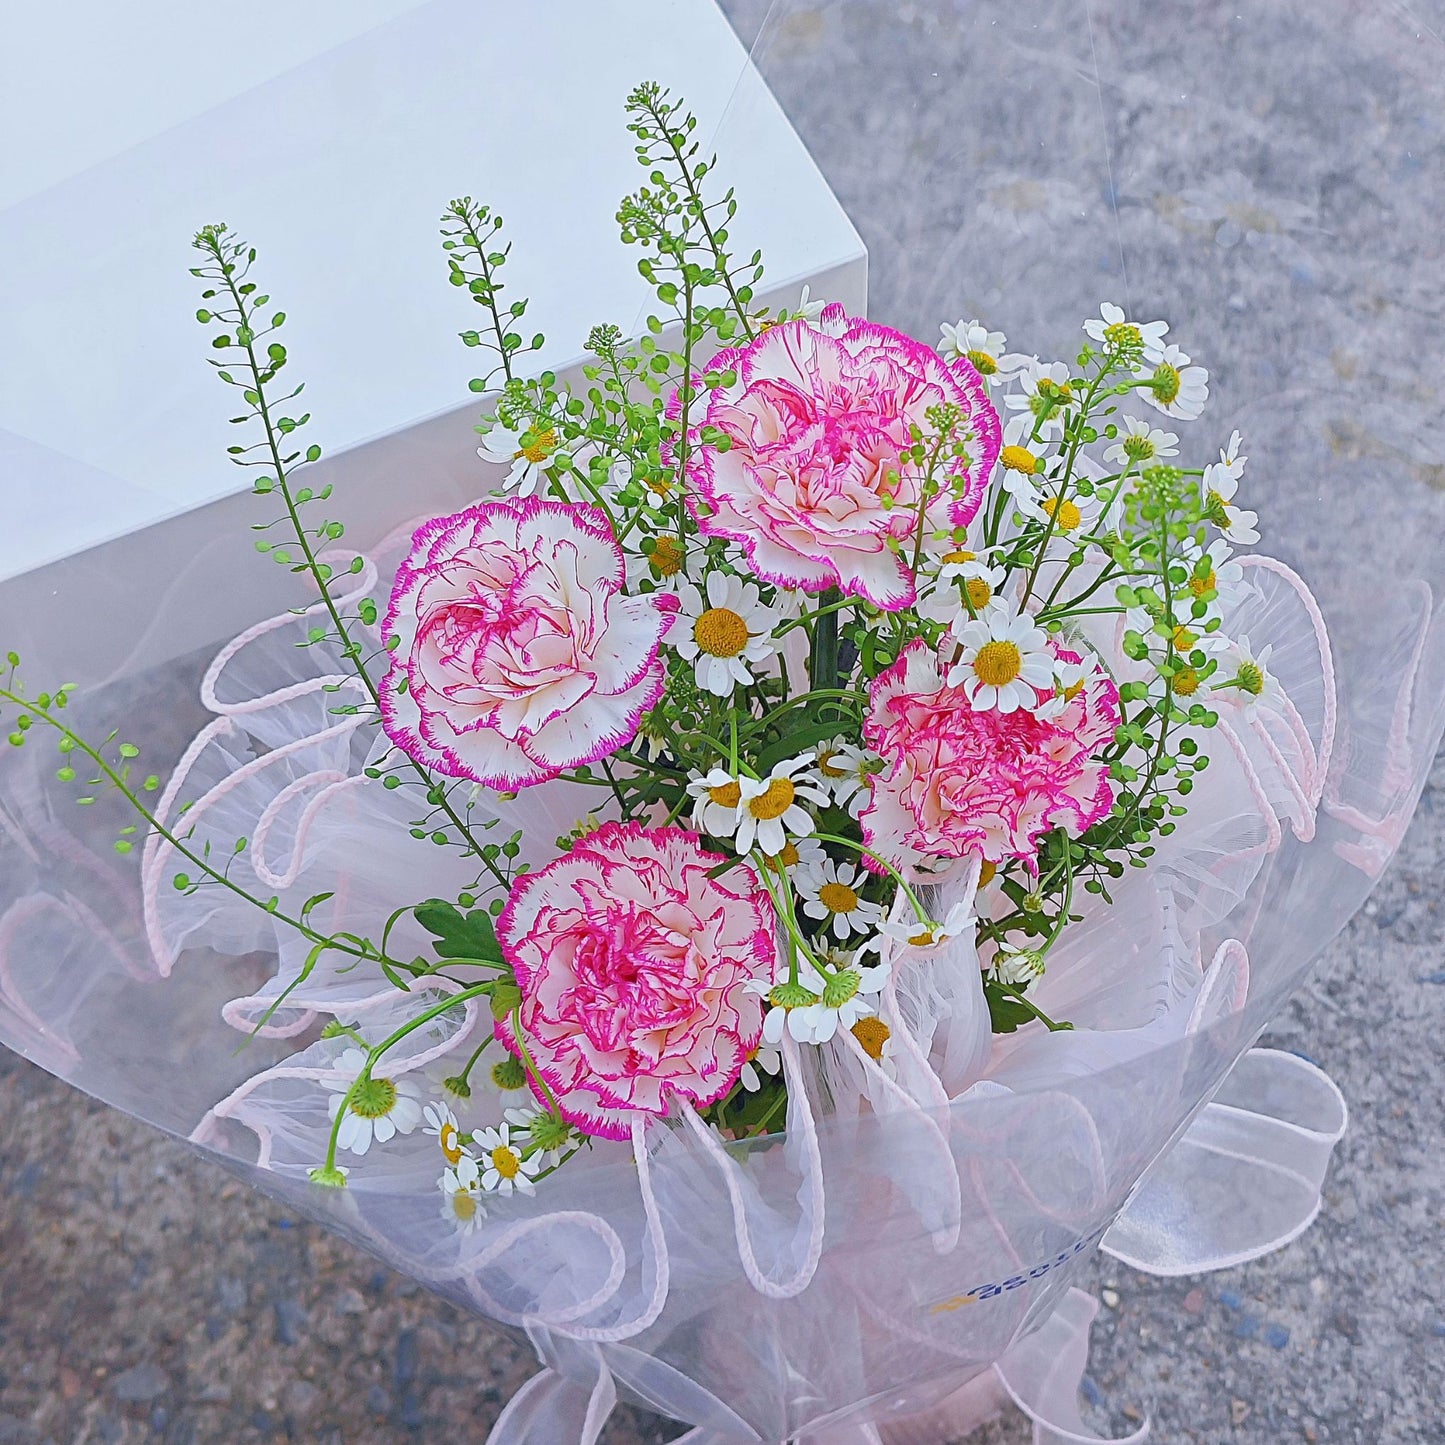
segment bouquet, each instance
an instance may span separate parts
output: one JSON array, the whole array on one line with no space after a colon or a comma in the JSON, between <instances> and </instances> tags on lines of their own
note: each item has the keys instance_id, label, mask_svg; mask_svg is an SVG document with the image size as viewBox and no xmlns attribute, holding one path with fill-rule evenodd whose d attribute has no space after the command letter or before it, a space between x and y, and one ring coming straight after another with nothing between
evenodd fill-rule
<instances>
[{"instance_id":1,"label":"bouquet","mask_svg":"<svg viewBox=\"0 0 1445 1445\"><path fill-rule=\"evenodd\" d=\"M1065 360L1014 352L981 320L945 324L935 346L813 298L763 305L763 258L734 251L735 209L682 103L646 83L625 104L645 182L619 206L618 224L658 302L639 337L596 325L579 378L528 374L527 300L510 294L502 218L469 198L446 207L441 240L450 282L478 311L460 339L482 358L478 500L449 515L416 519L366 553L346 548L329 487L307 485L310 422L254 248L217 224L194 238L213 367L238 399L233 461L255 471L256 550L311 589L295 608L229 643L206 674L202 698L216 715L164 784L119 731L97 738L72 725L71 687L27 688L13 652L0 689L13 748L58 747L57 776L86 807L113 793L133 810L113 841L118 855L140 849L146 933L161 977L189 950L267 951L276 970L222 1007L229 1026L276 1053L208 1110L192 1137L230 1151L242 1129L258 1169L357 1204L315 1208L559 1354L561 1337L612 1346L657 1327L688 1268L705 1281L726 1235L753 1295L785 1302L824 1282L827 1158L853 1150L844 1240L885 1226L963 1261L927 1307L928 1326L974 1333L945 1347L888 1309L865 1311L868 1337L891 1342L875 1386L908 1348L941 1380L993 1359L1049 1305L1144 1169L1247 1045L1248 958L1238 937L1213 937L1290 830L1308 841L1324 791L1336 715L1329 641L1308 588L1287 566L1259 553L1240 434L1193 442L1210 381L1165 324L1103 303ZM1104 1128L1064 1087L1116 1089L1115 1069L1197 1036L1217 1040L1202 1063L1147 1066L1148 1124ZM1013 1204L959 1162L1010 1159ZM1033 1220L1027 1241L976 1230L1012 1210ZM963 1304L999 1304L988 1324L961 1326ZM634 1372L643 1399L683 1398Z\"/></svg>"}]
</instances>

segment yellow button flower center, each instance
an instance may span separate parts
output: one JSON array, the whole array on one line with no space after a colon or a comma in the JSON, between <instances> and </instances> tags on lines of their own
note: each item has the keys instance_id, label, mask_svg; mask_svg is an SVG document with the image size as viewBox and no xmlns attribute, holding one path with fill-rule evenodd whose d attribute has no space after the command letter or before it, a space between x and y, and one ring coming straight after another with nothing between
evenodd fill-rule
<instances>
[{"instance_id":1,"label":"yellow button flower center","mask_svg":"<svg viewBox=\"0 0 1445 1445\"><path fill-rule=\"evenodd\" d=\"M735 780L731 780L725 783L708 788L708 796L710 801L724 807L735 808L739 804L741 796L740 784Z\"/></svg>"},{"instance_id":2,"label":"yellow button flower center","mask_svg":"<svg viewBox=\"0 0 1445 1445\"><path fill-rule=\"evenodd\" d=\"M1019 675L1022 667L1022 655L1016 644L1006 640L991 640L979 648L973 660L973 668L981 683L988 686L1001 687L1013 682Z\"/></svg>"},{"instance_id":3,"label":"yellow button flower center","mask_svg":"<svg viewBox=\"0 0 1445 1445\"><path fill-rule=\"evenodd\" d=\"M701 651L720 658L734 658L745 649L750 638L746 622L737 612L727 608L707 608L694 623L694 638Z\"/></svg>"},{"instance_id":4,"label":"yellow button flower center","mask_svg":"<svg viewBox=\"0 0 1445 1445\"><path fill-rule=\"evenodd\" d=\"M1176 695L1183 697L1189 697L1196 693L1200 684L1199 674L1193 667L1187 667L1173 674L1173 690Z\"/></svg>"},{"instance_id":5,"label":"yellow button flower center","mask_svg":"<svg viewBox=\"0 0 1445 1445\"><path fill-rule=\"evenodd\" d=\"M1107 347L1112 350L1119 351L1139 348L1143 343L1142 334L1136 325L1126 322L1115 322L1104 327L1104 339Z\"/></svg>"},{"instance_id":6,"label":"yellow button flower center","mask_svg":"<svg viewBox=\"0 0 1445 1445\"><path fill-rule=\"evenodd\" d=\"M876 1062L881 1061L884 1047L891 1035L890 1027L878 1017L870 1015L859 1020L853 1025L851 1031L866 1053Z\"/></svg>"},{"instance_id":7,"label":"yellow button flower center","mask_svg":"<svg viewBox=\"0 0 1445 1445\"><path fill-rule=\"evenodd\" d=\"M947 564L961 564L976 560L976 554L970 551L962 549L954 549L944 554L942 561Z\"/></svg>"},{"instance_id":8,"label":"yellow button flower center","mask_svg":"<svg viewBox=\"0 0 1445 1445\"><path fill-rule=\"evenodd\" d=\"M784 868L796 866L800 861L801 854L795 844L790 840L785 843L780 853L775 856L775 861Z\"/></svg>"},{"instance_id":9,"label":"yellow button flower center","mask_svg":"<svg viewBox=\"0 0 1445 1445\"><path fill-rule=\"evenodd\" d=\"M1080 509L1075 502L1067 498L1060 502L1057 498L1049 497L1040 502L1042 509L1053 521L1058 530L1066 533L1075 530L1081 525L1082 517Z\"/></svg>"},{"instance_id":10,"label":"yellow button flower center","mask_svg":"<svg viewBox=\"0 0 1445 1445\"><path fill-rule=\"evenodd\" d=\"M1172 638L1174 649L1181 652L1187 652L1194 646L1197 641L1196 635L1183 625L1177 625L1173 631Z\"/></svg>"},{"instance_id":11,"label":"yellow button flower center","mask_svg":"<svg viewBox=\"0 0 1445 1445\"><path fill-rule=\"evenodd\" d=\"M971 350L965 353L966 357L980 374L986 376L996 374L998 370L998 364L995 358L986 351L978 350Z\"/></svg>"},{"instance_id":12,"label":"yellow button flower center","mask_svg":"<svg viewBox=\"0 0 1445 1445\"><path fill-rule=\"evenodd\" d=\"M970 604L974 611L980 611L990 602L994 594L991 585L984 579L980 577L974 577L965 580L964 589Z\"/></svg>"},{"instance_id":13,"label":"yellow button flower center","mask_svg":"<svg viewBox=\"0 0 1445 1445\"><path fill-rule=\"evenodd\" d=\"M1038 470L1038 459L1025 447L1014 445L1004 447L1001 456L1002 463L1006 469L1019 472L1024 475L1032 475Z\"/></svg>"},{"instance_id":14,"label":"yellow button flower center","mask_svg":"<svg viewBox=\"0 0 1445 1445\"><path fill-rule=\"evenodd\" d=\"M520 1156L511 1147L501 1146L491 1150L490 1160L493 1167L501 1178L509 1180L515 1178L520 1171L521 1163Z\"/></svg>"},{"instance_id":15,"label":"yellow button flower center","mask_svg":"<svg viewBox=\"0 0 1445 1445\"><path fill-rule=\"evenodd\" d=\"M557 442L555 430L549 428L535 434L531 443L524 443L517 455L532 463L541 463L555 450Z\"/></svg>"},{"instance_id":16,"label":"yellow button flower center","mask_svg":"<svg viewBox=\"0 0 1445 1445\"><path fill-rule=\"evenodd\" d=\"M997 874L997 865L991 861L985 859L981 865L978 887L983 887L990 883Z\"/></svg>"},{"instance_id":17,"label":"yellow button flower center","mask_svg":"<svg viewBox=\"0 0 1445 1445\"><path fill-rule=\"evenodd\" d=\"M793 782L786 778L775 778L770 781L765 792L749 800L748 809L754 818L763 821L779 818L793 803L796 791Z\"/></svg>"},{"instance_id":18,"label":"yellow button flower center","mask_svg":"<svg viewBox=\"0 0 1445 1445\"><path fill-rule=\"evenodd\" d=\"M819 755L817 765L819 770L825 777L837 779L846 776L848 769L839 766L833 761L838 755L834 750L828 750Z\"/></svg>"},{"instance_id":19,"label":"yellow button flower center","mask_svg":"<svg viewBox=\"0 0 1445 1445\"><path fill-rule=\"evenodd\" d=\"M476 1199L468 1192L458 1191L451 1196L452 1210L457 1219L463 1222L469 1221L475 1216L477 1209Z\"/></svg>"},{"instance_id":20,"label":"yellow button flower center","mask_svg":"<svg viewBox=\"0 0 1445 1445\"><path fill-rule=\"evenodd\" d=\"M441 1129L439 1140L441 1151L449 1164L455 1165L459 1162L462 1152L459 1141L458 1130L452 1123L444 1123Z\"/></svg>"},{"instance_id":21,"label":"yellow button flower center","mask_svg":"<svg viewBox=\"0 0 1445 1445\"><path fill-rule=\"evenodd\" d=\"M1217 579L1215 571L1211 569L1204 578L1196 574L1191 576L1189 583L1189 588L1195 597L1203 597L1206 593L1216 590Z\"/></svg>"},{"instance_id":22,"label":"yellow button flower center","mask_svg":"<svg viewBox=\"0 0 1445 1445\"><path fill-rule=\"evenodd\" d=\"M857 908L859 901L858 893L849 886L836 881L830 881L822 886L819 891L819 899L833 914L849 914Z\"/></svg>"},{"instance_id":23,"label":"yellow button flower center","mask_svg":"<svg viewBox=\"0 0 1445 1445\"><path fill-rule=\"evenodd\" d=\"M657 574L663 577L671 577L681 570L683 559L682 547L677 539L671 536L662 536L655 539L656 544L649 558L650 565Z\"/></svg>"}]
</instances>

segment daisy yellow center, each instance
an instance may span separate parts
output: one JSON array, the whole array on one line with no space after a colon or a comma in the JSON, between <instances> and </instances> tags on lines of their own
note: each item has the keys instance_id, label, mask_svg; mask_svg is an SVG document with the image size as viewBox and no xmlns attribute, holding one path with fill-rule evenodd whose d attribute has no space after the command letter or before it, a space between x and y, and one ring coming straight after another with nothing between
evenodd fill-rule
<instances>
[{"instance_id":1,"label":"daisy yellow center","mask_svg":"<svg viewBox=\"0 0 1445 1445\"><path fill-rule=\"evenodd\" d=\"M965 353L967 358L979 373L986 376L996 374L998 370L998 365L996 359L986 351L978 350L971 350Z\"/></svg>"},{"instance_id":2,"label":"daisy yellow center","mask_svg":"<svg viewBox=\"0 0 1445 1445\"><path fill-rule=\"evenodd\" d=\"M993 590L990 584L984 579L980 577L975 577L965 580L964 589L971 607L976 611L982 610L991 600L993 596Z\"/></svg>"},{"instance_id":3,"label":"daisy yellow center","mask_svg":"<svg viewBox=\"0 0 1445 1445\"><path fill-rule=\"evenodd\" d=\"M851 1031L866 1053L876 1062L881 1060L884 1047L891 1035L891 1031L888 1025L876 1016L867 1016L857 1021L852 1027Z\"/></svg>"},{"instance_id":4,"label":"daisy yellow center","mask_svg":"<svg viewBox=\"0 0 1445 1445\"><path fill-rule=\"evenodd\" d=\"M506 1146L500 1146L490 1151L490 1163L501 1178L509 1180L517 1177L521 1167L521 1160L516 1151Z\"/></svg>"},{"instance_id":5,"label":"daisy yellow center","mask_svg":"<svg viewBox=\"0 0 1445 1445\"><path fill-rule=\"evenodd\" d=\"M923 948L933 946L936 941L932 928L926 928L919 932L909 937L908 942L911 946Z\"/></svg>"},{"instance_id":6,"label":"daisy yellow center","mask_svg":"<svg viewBox=\"0 0 1445 1445\"><path fill-rule=\"evenodd\" d=\"M828 750L819 755L817 766L820 772L826 777L837 779L845 777L848 771L845 767L841 767L834 761L838 755L834 750Z\"/></svg>"},{"instance_id":7,"label":"daisy yellow center","mask_svg":"<svg viewBox=\"0 0 1445 1445\"><path fill-rule=\"evenodd\" d=\"M1135 433L1131 433L1125 437L1122 444L1126 456L1134 462L1142 462L1153 458L1156 453L1156 446L1149 436Z\"/></svg>"},{"instance_id":8,"label":"daisy yellow center","mask_svg":"<svg viewBox=\"0 0 1445 1445\"><path fill-rule=\"evenodd\" d=\"M1197 640L1196 635L1183 625L1179 625L1174 629L1172 637L1174 649L1183 652L1192 648Z\"/></svg>"},{"instance_id":9,"label":"daisy yellow center","mask_svg":"<svg viewBox=\"0 0 1445 1445\"><path fill-rule=\"evenodd\" d=\"M384 1117L391 1112L397 1101L397 1088L389 1078L371 1077L359 1083L352 1094L349 1106L352 1112L363 1118L374 1119Z\"/></svg>"},{"instance_id":10,"label":"daisy yellow center","mask_svg":"<svg viewBox=\"0 0 1445 1445\"><path fill-rule=\"evenodd\" d=\"M659 477L652 477L647 480L646 486L656 495L662 498L666 498L672 490L672 485L667 479Z\"/></svg>"},{"instance_id":11,"label":"daisy yellow center","mask_svg":"<svg viewBox=\"0 0 1445 1445\"><path fill-rule=\"evenodd\" d=\"M1166 405L1173 403L1178 397L1181 386L1181 378L1178 369L1166 361L1158 366L1151 380L1150 385L1155 397L1162 403Z\"/></svg>"},{"instance_id":12,"label":"daisy yellow center","mask_svg":"<svg viewBox=\"0 0 1445 1445\"><path fill-rule=\"evenodd\" d=\"M477 1211L476 1199L468 1192L459 1190L451 1196L451 1205L453 1212L457 1219L463 1222L470 1221L475 1215Z\"/></svg>"},{"instance_id":13,"label":"daisy yellow center","mask_svg":"<svg viewBox=\"0 0 1445 1445\"><path fill-rule=\"evenodd\" d=\"M990 883L997 874L997 865L986 859L981 865L978 887L983 887Z\"/></svg>"},{"instance_id":14,"label":"daisy yellow center","mask_svg":"<svg viewBox=\"0 0 1445 1445\"><path fill-rule=\"evenodd\" d=\"M675 537L663 536L656 539L656 544L650 556L650 565L660 576L667 577L673 576L681 569L683 558L682 547Z\"/></svg>"},{"instance_id":15,"label":"daisy yellow center","mask_svg":"<svg viewBox=\"0 0 1445 1445\"><path fill-rule=\"evenodd\" d=\"M1104 327L1104 341L1111 350L1121 351L1139 348L1143 343L1142 334L1136 325L1126 322L1115 322Z\"/></svg>"},{"instance_id":16,"label":"daisy yellow center","mask_svg":"<svg viewBox=\"0 0 1445 1445\"><path fill-rule=\"evenodd\" d=\"M1032 475L1038 470L1038 459L1025 447L1015 445L1005 446L1001 454L1002 463L1006 469L1016 471L1024 475Z\"/></svg>"},{"instance_id":17,"label":"daisy yellow center","mask_svg":"<svg viewBox=\"0 0 1445 1445\"><path fill-rule=\"evenodd\" d=\"M979 648L973 660L973 668L981 683L988 686L1002 687L1014 681L1020 674L1022 667L1022 655L1017 645L1011 641L995 639L988 642Z\"/></svg>"},{"instance_id":18,"label":"daisy yellow center","mask_svg":"<svg viewBox=\"0 0 1445 1445\"><path fill-rule=\"evenodd\" d=\"M741 796L740 784L735 780L730 781L708 788L708 796L710 801L724 807L734 808L739 804Z\"/></svg>"},{"instance_id":19,"label":"daisy yellow center","mask_svg":"<svg viewBox=\"0 0 1445 1445\"><path fill-rule=\"evenodd\" d=\"M1073 701L1083 690L1085 681L1081 680L1068 685L1062 689L1062 695L1066 701Z\"/></svg>"},{"instance_id":20,"label":"daisy yellow center","mask_svg":"<svg viewBox=\"0 0 1445 1445\"><path fill-rule=\"evenodd\" d=\"M1189 588L1195 597L1203 597L1206 593L1216 590L1217 577L1215 572L1212 568L1205 576L1193 575L1189 581Z\"/></svg>"},{"instance_id":21,"label":"daisy yellow center","mask_svg":"<svg viewBox=\"0 0 1445 1445\"><path fill-rule=\"evenodd\" d=\"M1046 407L1051 407L1071 401L1073 395L1071 385L1067 382L1056 382L1047 377L1040 380L1037 385L1036 400L1043 402Z\"/></svg>"},{"instance_id":22,"label":"daisy yellow center","mask_svg":"<svg viewBox=\"0 0 1445 1445\"><path fill-rule=\"evenodd\" d=\"M714 607L704 611L693 625L694 638L701 651L720 658L734 658L746 648L749 638L747 622L736 612L728 608Z\"/></svg>"},{"instance_id":23,"label":"daisy yellow center","mask_svg":"<svg viewBox=\"0 0 1445 1445\"><path fill-rule=\"evenodd\" d=\"M1056 498L1049 497L1042 500L1041 507L1061 532L1071 532L1081 526L1082 516L1080 509L1071 499L1065 499L1061 502Z\"/></svg>"},{"instance_id":24,"label":"daisy yellow center","mask_svg":"<svg viewBox=\"0 0 1445 1445\"><path fill-rule=\"evenodd\" d=\"M954 549L944 554L942 561L947 564L961 564L976 560L976 553L963 549Z\"/></svg>"},{"instance_id":25,"label":"daisy yellow center","mask_svg":"<svg viewBox=\"0 0 1445 1445\"><path fill-rule=\"evenodd\" d=\"M781 817L793 803L796 791L793 782L786 778L773 778L765 792L749 800L748 810L755 819L767 821Z\"/></svg>"},{"instance_id":26,"label":"daisy yellow center","mask_svg":"<svg viewBox=\"0 0 1445 1445\"><path fill-rule=\"evenodd\" d=\"M770 860L776 867L789 868L796 866L801 860L801 856L795 844L790 839L784 845L783 849Z\"/></svg>"},{"instance_id":27,"label":"daisy yellow center","mask_svg":"<svg viewBox=\"0 0 1445 1445\"><path fill-rule=\"evenodd\" d=\"M1238 668L1237 679L1239 687L1245 692L1253 696L1258 696L1262 693L1264 685L1264 671L1256 662L1246 661Z\"/></svg>"},{"instance_id":28,"label":"daisy yellow center","mask_svg":"<svg viewBox=\"0 0 1445 1445\"><path fill-rule=\"evenodd\" d=\"M531 442L521 446L518 455L535 464L544 461L556 447L557 440L555 431L549 428L536 434Z\"/></svg>"},{"instance_id":29,"label":"daisy yellow center","mask_svg":"<svg viewBox=\"0 0 1445 1445\"><path fill-rule=\"evenodd\" d=\"M448 1122L443 1124L440 1133L439 1140L441 1151L449 1164L456 1165L460 1160L462 1151L460 1145L457 1127Z\"/></svg>"},{"instance_id":30,"label":"daisy yellow center","mask_svg":"<svg viewBox=\"0 0 1445 1445\"><path fill-rule=\"evenodd\" d=\"M859 901L858 893L852 888L837 881L830 881L820 888L818 898L833 914L849 914L857 908Z\"/></svg>"},{"instance_id":31,"label":"daisy yellow center","mask_svg":"<svg viewBox=\"0 0 1445 1445\"><path fill-rule=\"evenodd\" d=\"M1196 693L1200 684L1199 674L1193 667L1187 667L1173 674L1173 690L1176 695L1183 697L1189 697Z\"/></svg>"}]
</instances>

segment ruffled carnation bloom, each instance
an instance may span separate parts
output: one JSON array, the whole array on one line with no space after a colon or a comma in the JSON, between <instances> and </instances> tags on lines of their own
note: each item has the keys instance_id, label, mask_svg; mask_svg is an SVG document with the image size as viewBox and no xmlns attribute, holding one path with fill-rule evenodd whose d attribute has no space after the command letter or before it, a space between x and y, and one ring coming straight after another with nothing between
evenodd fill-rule
<instances>
[{"instance_id":1,"label":"ruffled carnation bloom","mask_svg":"<svg viewBox=\"0 0 1445 1445\"><path fill-rule=\"evenodd\" d=\"M636 734L641 716L662 694L664 671L658 647L679 604L671 594L623 595L625 559L602 512L591 506L530 499L484 502L428 522L415 533L411 553L399 568L384 623L384 636L399 638L382 691L383 726L388 737L409 756L444 774L508 790L542 782L622 747Z\"/></svg>"},{"instance_id":2,"label":"ruffled carnation bloom","mask_svg":"<svg viewBox=\"0 0 1445 1445\"><path fill-rule=\"evenodd\" d=\"M1120 718L1117 689L1104 673L1092 672L1064 698L1064 707L1041 715L1023 708L1010 712L976 710L963 687L946 685L937 655L922 641L913 644L872 683L864 736L889 765L873 782L871 798L861 817L866 844L900 866L937 868L940 860L954 860L978 854L994 866L1015 858L1034 869L1039 838L1057 825L1080 833L1106 815L1114 799L1106 768L1093 755L1111 739ZM1077 665L1080 656L1048 643L1059 662Z\"/></svg>"},{"instance_id":3,"label":"ruffled carnation bloom","mask_svg":"<svg viewBox=\"0 0 1445 1445\"><path fill-rule=\"evenodd\" d=\"M727 859L702 847L697 836L686 829L609 822L544 868L517 881L496 929L523 996L519 1011L522 1042L564 1116L590 1134L625 1139L637 1112L665 1117L674 1096L705 1106L729 1091L762 1036L762 1001L746 987L754 978L772 982L777 966L776 924L770 900L750 867L740 863L715 880L708 871ZM520 1058L513 1017L507 1015L496 1023L497 1038Z\"/></svg>"},{"instance_id":4,"label":"ruffled carnation bloom","mask_svg":"<svg viewBox=\"0 0 1445 1445\"><path fill-rule=\"evenodd\" d=\"M904 456L914 446L914 427L927 439L938 434L926 413L935 406L951 402L961 413L956 438L965 447L963 456L944 455L934 475L943 485L926 506L928 530L967 526L976 513L1000 447L1000 423L977 371L965 357L950 361L898 331L848 315L834 303L813 324L803 319L770 327L746 347L718 353L708 369L735 371L735 382L709 391L697 421L728 436L728 450L696 442L689 459L690 500L704 535L730 537L744 546L756 575L782 586L816 592L833 586L892 611L912 604L916 586L908 562L927 468Z\"/></svg>"}]
</instances>

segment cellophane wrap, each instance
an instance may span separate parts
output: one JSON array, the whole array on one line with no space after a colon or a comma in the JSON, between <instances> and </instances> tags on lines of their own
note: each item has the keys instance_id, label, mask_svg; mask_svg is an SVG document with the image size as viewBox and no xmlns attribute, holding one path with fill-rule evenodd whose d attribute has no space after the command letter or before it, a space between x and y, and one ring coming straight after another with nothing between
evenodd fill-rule
<instances>
[{"instance_id":1,"label":"cellophane wrap","mask_svg":"<svg viewBox=\"0 0 1445 1445\"><path fill-rule=\"evenodd\" d=\"M1407 824L1443 726L1445 636L1433 609L1442 576L1442 499L1428 469L1439 405L1411 380L1438 372L1440 342L1415 304L1439 267L1431 206L1445 196L1440 148L1378 119L1410 113L1439 140L1439 55L1387 6L1257 4L1179 10L1119 3L986 7L848 2L751 14L755 60L869 242L874 316L931 338L939 321L978 314L1039 354L1070 354L1073 327L1104 297L1164 316L1212 372L1211 432L1246 431L1263 540L1228 631L1270 643L1279 696L1250 719L1225 710L1187 820L1062 938L1030 998L1074 1029L991 1035L976 956L963 939L925 957L898 950L881 1010L896 1032L885 1069L846 1036L817 1052L786 1043L787 1132L739 1147L684 1114L584 1152L530 1198L498 1199L471 1233L443 1219L432 1142L417 1132L355 1161L343 1192L307 1184L325 1146L339 1046L319 1033L336 1016L379 1036L416 1009L373 972L342 968L220 889L182 895L164 843L117 858L110 802L78 811L36 749L12 750L0 766L0 1038L47 1069L198 1146L433 1289L525 1335L571 1389L518 1402L507 1438L539 1442L594 1430L614 1389L700 1428L699 1439L783 1441L926 1412L986 1371L1060 1326L1081 1266L1132 1199L1110 1247L1164 1271L1226 1263L1303 1227L1317 1204L1317 1144L1334 1126L1297 1060L1248 1049L1372 888ZM326 644L301 648L309 618L281 612L182 667L116 675L77 694L74 709L93 731L151 714L173 764L159 806L221 850L246 837L232 876L293 910L315 895L324 929L377 935L395 908L466 887L468 865L408 831L415 803L364 778L377 732L344 714L347 666ZM568 784L480 801L538 866L592 801ZM431 1096L492 1025L485 1006L408 1036L387 1067ZM1339 30L1328 75L1281 54L1269 86L1237 57L1290 25ZM357 594L385 592L412 524L400 478L394 530L369 547ZM1166 83L1188 95L1168 136L1131 130L1130 99ZM1287 97L1306 83L1339 88L1339 133L1307 136ZM715 146L745 146L757 82L745 78ZM507 1100L486 1084L459 1111L466 1126L496 1123ZM1249 1163L1252 1115L1284 1121L1266 1156ZM938 913L972 895L974 873L937 886ZM392 937L419 952L428 941L407 917ZM1106 631L1090 641L1120 670L1119 639Z\"/></svg>"}]
</instances>

